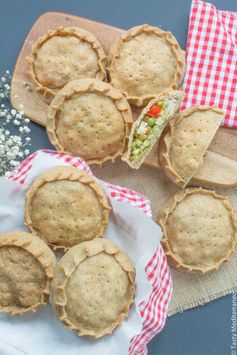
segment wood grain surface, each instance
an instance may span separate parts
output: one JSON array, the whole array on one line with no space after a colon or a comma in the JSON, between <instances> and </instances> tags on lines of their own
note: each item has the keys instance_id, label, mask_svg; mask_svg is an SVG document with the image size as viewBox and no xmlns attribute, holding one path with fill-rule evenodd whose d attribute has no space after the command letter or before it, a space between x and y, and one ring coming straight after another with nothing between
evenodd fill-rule
<instances>
[{"instance_id":1,"label":"wood grain surface","mask_svg":"<svg viewBox=\"0 0 237 355\"><path fill-rule=\"evenodd\" d=\"M47 105L41 98L35 90L35 88L28 73L28 64L25 58L30 54L32 44L49 29L54 29L61 26L75 26L83 28L93 33L101 42L107 54L111 44L124 30L84 18L63 13L50 12L42 15L34 24L24 43L18 58L12 78L11 91L11 104L15 109L20 110L20 105L23 105L25 114L33 121L41 125L45 126L47 111ZM196 174L193 180L198 182L212 185L227 186L237 185L237 130L224 128L220 128L211 144L205 157L204 162ZM144 164L152 168L160 169L158 161L157 146L156 144ZM140 111L133 111L135 119Z\"/></svg>"}]
</instances>

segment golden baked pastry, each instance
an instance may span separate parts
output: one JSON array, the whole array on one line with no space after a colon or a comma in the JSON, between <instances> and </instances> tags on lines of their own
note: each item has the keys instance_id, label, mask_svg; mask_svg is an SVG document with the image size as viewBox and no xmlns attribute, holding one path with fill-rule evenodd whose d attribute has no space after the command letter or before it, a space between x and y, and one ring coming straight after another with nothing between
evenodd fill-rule
<instances>
[{"instance_id":1,"label":"golden baked pastry","mask_svg":"<svg viewBox=\"0 0 237 355\"><path fill-rule=\"evenodd\" d=\"M134 27L125 32L121 36L112 46L110 50L109 61L109 66L108 70L111 84L121 90L131 104L138 106L143 106L158 94L168 88L177 89L181 85L184 73L185 65L185 58L184 53L180 48L178 43L174 36L169 32L165 32L157 27L152 27L146 24Z\"/></svg>"},{"instance_id":2,"label":"golden baked pastry","mask_svg":"<svg viewBox=\"0 0 237 355\"><path fill-rule=\"evenodd\" d=\"M184 271L197 271L202 274L212 270L217 270L222 262L229 260L230 255L234 250L237 240L237 219L233 209L227 197L218 194L213 191L207 190L200 188L190 188L181 190L171 197L161 210L157 219L163 230L164 234L161 242L167 254L174 265Z\"/></svg>"},{"instance_id":3,"label":"golden baked pastry","mask_svg":"<svg viewBox=\"0 0 237 355\"><path fill-rule=\"evenodd\" d=\"M108 223L110 207L104 191L98 183L89 175L85 172L73 167L59 166L49 170L37 179L32 184L26 194L25 215L25 222L31 231L41 237L50 245L55 249L60 248L67 249L81 242L98 237L102 237Z\"/></svg>"},{"instance_id":4,"label":"golden baked pastry","mask_svg":"<svg viewBox=\"0 0 237 355\"><path fill-rule=\"evenodd\" d=\"M50 291L50 286L56 263L56 259L53 253L46 243L39 238L28 233L18 231L1 234L0 239L0 312L10 313L11 315L22 314L31 311L36 312L43 306L47 304Z\"/></svg>"},{"instance_id":5,"label":"golden baked pastry","mask_svg":"<svg viewBox=\"0 0 237 355\"><path fill-rule=\"evenodd\" d=\"M204 156L224 117L224 111L215 106L200 106L202 105L181 111L179 115L175 119L170 121L167 127L166 131L159 144L159 160L161 166L169 178L175 183L183 188L187 185L198 169L202 164Z\"/></svg>"},{"instance_id":6,"label":"golden baked pastry","mask_svg":"<svg viewBox=\"0 0 237 355\"><path fill-rule=\"evenodd\" d=\"M70 249L63 257L57 266L52 284L51 295L50 299L55 308L59 318L64 324L68 328L76 331L78 336L91 336L97 338L101 337L107 334L111 334L118 325L128 316L129 310L134 300L135 288L135 271L134 267L129 260L125 252L109 240L101 239L97 239L92 241L82 243Z\"/></svg>"},{"instance_id":7,"label":"golden baked pastry","mask_svg":"<svg viewBox=\"0 0 237 355\"><path fill-rule=\"evenodd\" d=\"M143 110L141 114L134 124L129 137L128 151L123 159L133 168L138 169L142 164L159 138L166 125L176 114L184 97L184 92L170 89L158 95L155 99L151 100L147 106Z\"/></svg>"},{"instance_id":8,"label":"golden baked pastry","mask_svg":"<svg viewBox=\"0 0 237 355\"><path fill-rule=\"evenodd\" d=\"M122 93L107 83L94 79L82 79L69 82L63 89L59 91L49 107L47 122L46 126L48 135L51 142L57 149L58 151L82 157L89 163L102 163L107 160L112 159L122 155L126 150L129 132L133 122L130 107Z\"/></svg>"},{"instance_id":9,"label":"golden baked pastry","mask_svg":"<svg viewBox=\"0 0 237 355\"><path fill-rule=\"evenodd\" d=\"M48 103L50 102L57 92L60 89L71 80L85 78L96 78L101 80L105 80L106 74L105 68L106 62L106 56L100 43L93 34L83 29L74 27L61 27L55 30L50 30L43 36L39 38L32 48L31 56L27 58L30 65L30 75L36 85L38 91Z\"/></svg>"}]
</instances>

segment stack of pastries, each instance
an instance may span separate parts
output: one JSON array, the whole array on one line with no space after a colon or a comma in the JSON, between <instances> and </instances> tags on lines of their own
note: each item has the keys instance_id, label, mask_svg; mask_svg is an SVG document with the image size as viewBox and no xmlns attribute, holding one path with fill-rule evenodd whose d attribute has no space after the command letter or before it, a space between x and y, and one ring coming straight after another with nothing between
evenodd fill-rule
<instances>
[{"instance_id":1,"label":"stack of pastries","mask_svg":"<svg viewBox=\"0 0 237 355\"><path fill-rule=\"evenodd\" d=\"M74 167L58 166L46 172L35 180L26 193L26 200L24 208L25 223L30 232L14 231L0 235L0 295L0 311L14 315L23 314L30 311L36 312L50 300L55 309L59 319L70 329L76 330L79 336L87 335L96 338L112 333L123 321L127 317L135 295L135 268L124 251L111 241L104 238L104 234L109 222L110 206L104 190L90 175ZM55 252L62 257L57 263Z\"/></svg>"}]
</instances>

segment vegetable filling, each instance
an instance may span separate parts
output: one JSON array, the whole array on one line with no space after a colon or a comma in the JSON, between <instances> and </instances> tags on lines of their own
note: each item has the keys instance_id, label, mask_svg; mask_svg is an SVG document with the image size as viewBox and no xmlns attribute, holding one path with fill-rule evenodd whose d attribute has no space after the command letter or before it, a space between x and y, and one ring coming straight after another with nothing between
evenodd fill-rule
<instances>
[{"instance_id":1,"label":"vegetable filling","mask_svg":"<svg viewBox=\"0 0 237 355\"><path fill-rule=\"evenodd\" d=\"M159 136L163 129L170 114L170 112L174 110L174 100L166 98L152 105L142 119L139 125L135 129L131 146L131 150L129 160L135 163L139 162L143 157L149 149L151 142Z\"/></svg>"}]
</instances>

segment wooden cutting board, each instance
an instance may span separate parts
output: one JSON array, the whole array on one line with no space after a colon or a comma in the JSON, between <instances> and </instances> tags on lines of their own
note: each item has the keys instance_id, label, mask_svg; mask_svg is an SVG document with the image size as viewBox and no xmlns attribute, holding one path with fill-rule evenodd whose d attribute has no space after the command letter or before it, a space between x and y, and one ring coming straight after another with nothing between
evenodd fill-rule
<instances>
[{"instance_id":1,"label":"wooden cutting board","mask_svg":"<svg viewBox=\"0 0 237 355\"><path fill-rule=\"evenodd\" d=\"M41 125L45 125L47 110L47 105L36 92L33 84L28 73L28 65L25 58L30 54L32 44L42 35L48 30L56 28L60 26L75 26L83 28L95 34L102 44L107 53L112 42L123 33L123 30L115 27L65 13L50 12L42 15L34 24L24 43L18 58L13 75L11 87L11 104L15 109L20 110L20 105L24 105L24 110L27 116L33 121ZM207 152L203 165L195 175L194 180L200 183L204 183L212 185L229 186L237 185L237 130L224 128L220 128ZM160 169L158 162L157 145L156 145L144 163L146 165L150 167ZM136 118L140 111L134 111L134 117Z\"/></svg>"}]
</instances>

